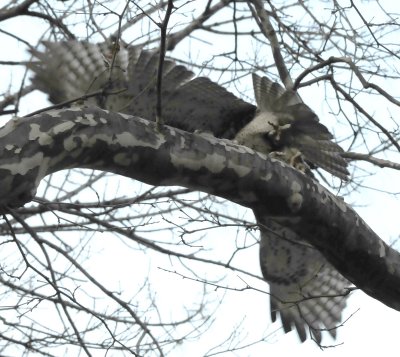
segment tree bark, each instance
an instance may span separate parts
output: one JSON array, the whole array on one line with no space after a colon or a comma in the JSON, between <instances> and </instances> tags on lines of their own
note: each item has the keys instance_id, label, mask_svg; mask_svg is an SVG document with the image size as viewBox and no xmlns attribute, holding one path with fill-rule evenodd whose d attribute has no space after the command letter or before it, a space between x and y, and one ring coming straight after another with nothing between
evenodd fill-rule
<instances>
[{"instance_id":1,"label":"tree bark","mask_svg":"<svg viewBox=\"0 0 400 357\"><path fill-rule=\"evenodd\" d=\"M152 185L163 186L177 185L213 194L253 209L259 217L263 215L277 217L305 240L315 246L340 273L365 292L388 306L400 311L400 254L382 241L357 214L351 207L313 180L285 164L232 142L207 135L188 133L165 125L158 131L155 123L137 117L104 111L95 107L73 107L67 109L53 110L27 118L16 118L9 121L0 131L0 207L4 214L8 209L22 206L34 197L38 184L48 174L67 168L89 168L120 174Z\"/></svg>"}]
</instances>

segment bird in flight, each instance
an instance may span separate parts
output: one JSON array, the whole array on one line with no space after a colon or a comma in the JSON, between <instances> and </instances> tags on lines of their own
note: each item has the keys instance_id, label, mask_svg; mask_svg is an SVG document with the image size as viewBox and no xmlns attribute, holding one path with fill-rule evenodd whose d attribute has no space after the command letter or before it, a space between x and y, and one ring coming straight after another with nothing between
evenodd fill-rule
<instances>
[{"instance_id":1,"label":"bird in flight","mask_svg":"<svg viewBox=\"0 0 400 357\"><path fill-rule=\"evenodd\" d=\"M200 131L212 133L215 137L229 139L285 162L306 174L311 174L312 169L321 168L343 180L348 178L347 162L341 157L343 149L333 141L333 136L324 125L320 123L317 116L300 98L296 92L288 90L267 78L252 74L256 106L241 99L206 77L194 77L193 72L167 58L164 63L162 85L162 116L165 124L191 132ZM156 117L158 52L132 46L120 47L116 50L107 43L98 44L76 41L59 42L44 42L44 51L32 51L36 60L28 66L35 74L32 81L36 88L48 94L50 101L57 104L76 98L83 97L90 103L111 111L117 111L155 121ZM276 320L279 313L285 333L296 329L301 341L305 341L309 335L320 344L323 330L327 330L331 336L336 337L336 327L340 324L347 297L346 291L351 284L326 260L324 256L285 225L289 217L260 216L256 214L261 233L260 244L260 263L263 276L270 286L270 304L272 321Z\"/></svg>"}]
</instances>

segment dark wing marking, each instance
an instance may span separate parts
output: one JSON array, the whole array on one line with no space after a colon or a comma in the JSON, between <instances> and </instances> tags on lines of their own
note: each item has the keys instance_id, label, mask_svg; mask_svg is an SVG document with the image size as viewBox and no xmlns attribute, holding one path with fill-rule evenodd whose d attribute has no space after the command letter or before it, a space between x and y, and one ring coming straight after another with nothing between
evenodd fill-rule
<instances>
[{"instance_id":1,"label":"dark wing marking","mask_svg":"<svg viewBox=\"0 0 400 357\"><path fill-rule=\"evenodd\" d=\"M93 44L75 41L44 42L45 52L33 51L33 55L40 61L29 66L36 74L32 81L37 88L49 94L49 99L56 104L98 90L114 91L125 88L126 92L115 95L100 95L89 101L107 109L140 116L149 120L155 120L157 94L156 87L156 78L158 66L158 52L146 50L137 47L121 47L116 56L116 60L111 73L106 59L112 55L113 46L106 44ZM216 136L230 138L254 116L255 106L238 98L222 87L206 78L193 78L194 74L166 57L164 65L162 88L162 103L163 118L166 124L190 131L200 130L212 132Z\"/></svg>"}]
</instances>

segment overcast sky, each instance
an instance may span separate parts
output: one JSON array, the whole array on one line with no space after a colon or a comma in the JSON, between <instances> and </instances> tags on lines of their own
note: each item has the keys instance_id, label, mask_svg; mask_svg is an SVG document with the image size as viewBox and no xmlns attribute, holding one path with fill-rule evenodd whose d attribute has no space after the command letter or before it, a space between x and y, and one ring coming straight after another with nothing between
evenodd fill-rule
<instances>
[{"instance_id":1,"label":"overcast sky","mask_svg":"<svg viewBox=\"0 0 400 357\"><path fill-rule=\"evenodd\" d=\"M338 336L336 341L325 338L324 345L339 345L322 351L311 340L301 344L295 332L284 335L280 328L280 322L271 325L269 314L269 300L266 294L247 292L225 292L225 301L216 314L216 324L201 339L183 346L171 355L178 356L202 356L211 346L216 345L230 334L234 326L239 326L238 333L242 336L247 335L247 343L268 335L267 341L235 352L234 356L276 356L296 353L301 356L315 357L319 356L356 355L371 355L376 354L397 355L400 348L399 329L400 313L389 308L360 291L356 291L352 293L343 316L348 320L338 330ZM388 242L395 240L399 233L399 218L400 206L397 194L393 194L394 186L400 181L399 172L386 169L372 169L377 173L364 181L366 188L361 188L346 199L381 238ZM191 290L199 289L196 282L184 281L180 278L172 276L161 269L171 268L170 261L153 259L151 264L146 264L146 268L140 271L149 271L158 281L161 296L165 295L165 301L173 300L177 290L180 295L188 294L186 299L192 299ZM131 275L121 276L125 267L119 267L120 251L115 248L102 251L101 260L114 262L100 273L106 278L109 274L110 284L117 274L121 281L126 283L131 279ZM18 21L9 21L1 23L3 29L11 32L19 32L24 39L32 43L36 42L43 30L38 21L29 24L29 32L25 30L28 24L24 22L24 29ZM15 48L15 42L0 33L0 40L3 46L0 56L0 60L21 60L26 54L26 49L21 43ZM46 105L45 95L34 93L22 102L21 115L38 109ZM0 66L0 90L6 88L11 82L18 83L18 77L23 72L7 66ZM242 263L251 265L250 270L259 274L257 249L255 248L243 257ZM315 106L315 98L322 94L304 91L303 100L320 113L327 109L322 105ZM220 52L221 43L204 46L211 51ZM400 113L398 109L392 116L399 119ZM215 240L221 239L221 232L216 232ZM364 13L366 17L373 16L373 11ZM237 287L242 282L237 277ZM381 192L367 187L379 188ZM93 265L98 266L98 261L94 261ZM366 165L367 170L371 171L371 167ZM400 38L400 31L395 37ZM383 5L390 2L384 0ZM6 120L2 117L2 124Z\"/></svg>"}]
</instances>

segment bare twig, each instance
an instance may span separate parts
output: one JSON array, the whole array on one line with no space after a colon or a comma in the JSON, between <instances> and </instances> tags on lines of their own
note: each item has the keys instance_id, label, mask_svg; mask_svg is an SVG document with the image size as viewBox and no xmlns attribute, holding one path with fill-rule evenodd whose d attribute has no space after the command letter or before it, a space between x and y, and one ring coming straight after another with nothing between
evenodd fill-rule
<instances>
[{"instance_id":1,"label":"bare twig","mask_svg":"<svg viewBox=\"0 0 400 357\"><path fill-rule=\"evenodd\" d=\"M30 85L23 88L23 89L15 93L7 95L5 95L3 100L1 101L0 102L0 111L10 105L11 105L21 97L31 92L36 89L34 85Z\"/></svg>"},{"instance_id":2,"label":"bare twig","mask_svg":"<svg viewBox=\"0 0 400 357\"><path fill-rule=\"evenodd\" d=\"M183 29L168 36L167 47L167 51L171 51L175 48L177 44L197 29L202 28L204 23L212 16L229 4L232 0L222 0L216 4L210 7L208 2L205 9L201 15L197 18L190 22L188 26Z\"/></svg>"},{"instance_id":3,"label":"bare twig","mask_svg":"<svg viewBox=\"0 0 400 357\"><path fill-rule=\"evenodd\" d=\"M163 68L165 56L166 48L166 43L168 24L172 11L174 7L173 0L168 0L168 3L165 16L163 22L159 25L161 34L159 56L159 61L157 75L157 92L156 115L156 122L158 129L163 124L162 115L162 84Z\"/></svg>"},{"instance_id":4,"label":"bare twig","mask_svg":"<svg viewBox=\"0 0 400 357\"><path fill-rule=\"evenodd\" d=\"M308 68L301 73L296 79L294 83L293 88L295 90L300 87L300 84L303 79L309 74L315 71L317 71L323 68L331 65L335 63L348 63L348 59L341 57L330 57L328 59Z\"/></svg>"},{"instance_id":5,"label":"bare twig","mask_svg":"<svg viewBox=\"0 0 400 357\"><path fill-rule=\"evenodd\" d=\"M353 152L346 152L341 154L342 157L352 160L360 160L368 162L381 168L389 168L397 170L400 170L400 164L387 160L374 157L368 154L365 154Z\"/></svg>"},{"instance_id":6,"label":"bare twig","mask_svg":"<svg viewBox=\"0 0 400 357\"><path fill-rule=\"evenodd\" d=\"M24 12L24 15L40 18L45 20L49 22L50 24L59 28L66 34L68 38L72 40L76 38L75 36L68 28L60 19L54 18L46 14L40 13L41 12L31 11L28 10Z\"/></svg>"},{"instance_id":7,"label":"bare twig","mask_svg":"<svg viewBox=\"0 0 400 357\"><path fill-rule=\"evenodd\" d=\"M390 141L396 148L399 152L400 150L400 145L397 141L390 133L387 129L376 120L360 105L344 90L340 87L334 79L332 75L329 79L334 89L342 95L348 102L352 103L355 108L361 113L372 123L384 133Z\"/></svg>"},{"instance_id":8,"label":"bare twig","mask_svg":"<svg viewBox=\"0 0 400 357\"><path fill-rule=\"evenodd\" d=\"M381 47L385 49L389 53L393 56L399 59L400 59L400 56L391 50L386 46L379 41L378 40L375 35L371 29L370 23L368 22L362 14L362 13L354 3L354 1L352 0L350 0L351 7L353 7L365 25L370 33L372 37L376 43L378 47Z\"/></svg>"},{"instance_id":9,"label":"bare twig","mask_svg":"<svg viewBox=\"0 0 400 357\"><path fill-rule=\"evenodd\" d=\"M356 65L351 58L345 57L333 57L333 56L315 65L310 67L303 71L296 79L293 88L295 90L300 86L300 82L309 74L313 72L336 63L344 63L348 65L362 84L363 88L368 89L370 88L373 89L383 96L395 105L400 106L400 102L392 96L379 86L366 80L362 73Z\"/></svg>"},{"instance_id":10,"label":"bare twig","mask_svg":"<svg viewBox=\"0 0 400 357\"><path fill-rule=\"evenodd\" d=\"M49 106L33 112L25 116L26 117L32 116L46 111L54 109L58 109L74 103L78 102L100 95L117 95L126 91L126 88L111 92L105 92L104 90L100 90L71 99L54 105Z\"/></svg>"},{"instance_id":11,"label":"bare twig","mask_svg":"<svg viewBox=\"0 0 400 357\"><path fill-rule=\"evenodd\" d=\"M142 12L142 14L137 15L133 18L129 20L123 25L122 24L119 28L112 36L117 37L130 27L139 22L145 17L151 18L149 15L160 9L164 8L168 2L164 0L159 2L150 8L146 9L147 10L142 9L135 1L134 3Z\"/></svg>"}]
</instances>

